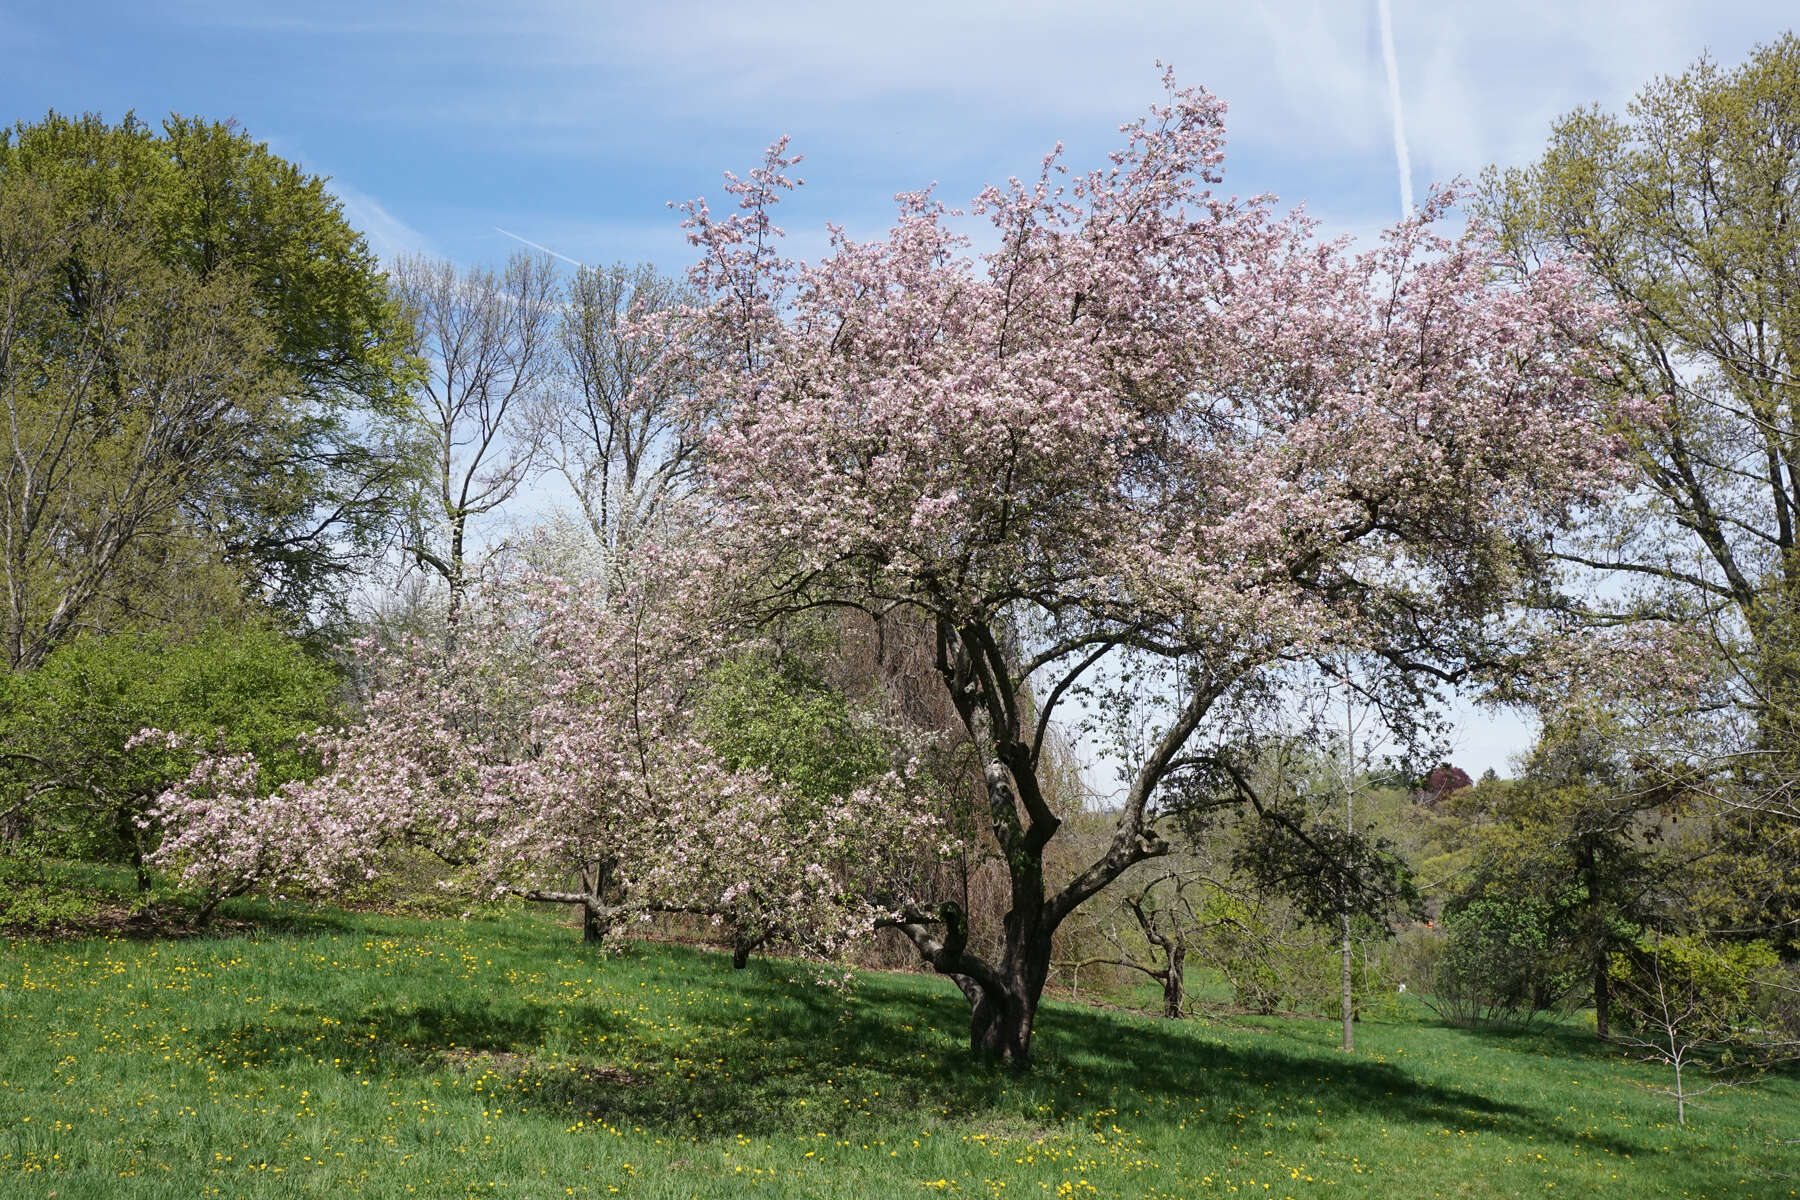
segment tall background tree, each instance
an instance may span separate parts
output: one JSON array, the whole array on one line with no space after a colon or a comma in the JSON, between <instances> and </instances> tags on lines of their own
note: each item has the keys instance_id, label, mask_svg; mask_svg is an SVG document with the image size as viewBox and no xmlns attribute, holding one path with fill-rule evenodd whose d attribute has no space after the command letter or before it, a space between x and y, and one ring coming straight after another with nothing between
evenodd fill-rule
<instances>
[{"instance_id":1,"label":"tall background tree","mask_svg":"<svg viewBox=\"0 0 1800 1200\"><path fill-rule=\"evenodd\" d=\"M1622 116L1583 108L1558 121L1542 158L1532 165L1488 174L1481 210L1500 230L1521 269L1545 254L1581 254L1614 305L1616 332L1606 345L1613 389L1647 401L1641 417L1620 429L1637 470L1635 496L1556 546L1565 563L1624 582L1609 602L1581 597L1600 619L1631 617L1676 619L1713 631L1718 655L1735 671L1740 697L1766 738L1788 742L1800 695L1800 660L1795 653L1800 613L1800 192L1800 38L1789 34L1756 50L1734 70L1704 58L1683 74L1653 81Z\"/></svg>"},{"instance_id":2,"label":"tall background tree","mask_svg":"<svg viewBox=\"0 0 1800 1200\"><path fill-rule=\"evenodd\" d=\"M414 501L404 542L405 553L443 580L448 590L448 613L454 621L467 589L473 523L507 504L540 466L540 439L530 419L532 407L540 402L553 367L560 286L548 256L514 255L500 272L479 268L463 271L447 260L402 259L394 269L394 296L413 324L412 352L426 364L420 418L430 462Z\"/></svg>"},{"instance_id":3,"label":"tall background tree","mask_svg":"<svg viewBox=\"0 0 1800 1200\"><path fill-rule=\"evenodd\" d=\"M1691 695L1651 671L1643 689L1665 710L1687 710L1686 724L1663 727L1653 746L1629 723L1610 723L1624 754L1655 759L1658 771L1706 789L1719 803L1708 819L1723 862L1741 867L1712 906L1718 928L1789 942L1800 925L1800 854L1796 847L1800 769L1800 181L1800 38L1790 33L1758 48L1734 68L1703 57L1684 73L1650 82L1623 115L1585 108L1560 119L1537 163L1487 175L1481 211L1500 231L1521 271L1547 253L1580 255L1614 307L1614 333L1606 345L1609 385L1618 395L1644 397L1645 411L1619 429L1636 471L1632 494L1553 546L1569 571L1551 605L1578 628L1663 625L1689 635L1721 686Z\"/></svg>"},{"instance_id":4,"label":"tall background tree","mask_svg":"<svg viewBox=\"0 0 1800 1200\"><path fill-rule=\"evenodd\" d=\"M684 410L694 369L692 355L680 344L668 318L692 298L680 284L647 265L581 268L567 284L557 333L558 376L538 412L539 437L547 458L573 491L597 548L603 584L627 564L635 547L655 527L668 502L681 493L691 478L697 442Z\"/></svg>"},{"instance_id":5,"label":"tall background tree","mask_svg":"<svg viewBox=\"0 0 1800 1200\"><path fill-rule=\"evenodd\" d=\"M385 275L324 184L230 125L174 116L161 126L52 115L0 132L0 642L10 674L0 692L0 830L8 854L133 862L141 888L161 831L149 817L150 800L204 751L257 750L278 782L305 773L307 759L291 742L337 712L339 677L290 636L333 631L364 571L383 550L416 474L410 393L416 372L405 314L390 296ZM127 744L147 724L180 734L185 751Z\"/></svg>"},{"instance_id":6,"label":"tall background tree","mask_svg":"<svg viewBox=\"0 0 1800 1200\"><path fill-rule=\"evenodd\" d=\"M139 620L176 620L198 589L236 608L240 590L227 545L198 519L192 501L229 490L251 426L279 412L279 382L257 363L265 335L247 288L234 278L201 282L157 260L145 248L141 220L119 212L76 217L59 214L60 189L28 178L0 175L0 414L6 419L0 477L0 557L5 579L0 615L7 665L16 670L37 667L58 646L84 629L115 630ZM206 565L221 566L223 579L208 578Z\"/></svg>"},{"instance_id":7,"label":"tall background tree","mask_svg":"<svg viewBox=\"0 0 1800 1200\"><path fill-rule=\"evenodd\" d=\"M324 184L230 125L174 116L158 130L130 117L116 124L52 114L0 134L1 254L6 255L0 379L8 420L4 490L8 662L28 668L78 628L110 628L139 617L168 618L194 606L186 599L158 602L158 590L203 562L222 568L258 603L273 604L298 625L336 615L357 571L379 551L415 465L407 433L413 375L405 321L374 258Z\"/></svg>"}]
</instances>

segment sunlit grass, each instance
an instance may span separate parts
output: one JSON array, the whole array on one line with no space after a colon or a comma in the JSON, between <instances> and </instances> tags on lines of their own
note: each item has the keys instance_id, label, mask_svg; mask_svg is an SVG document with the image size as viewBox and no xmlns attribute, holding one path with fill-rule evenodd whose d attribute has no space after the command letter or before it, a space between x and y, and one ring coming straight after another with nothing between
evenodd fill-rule
<instances>
[{"instance_id":1,"label":"sunlit grass","mask_svg":"<svg viewBox=\"0 0 1800 1200\"><path fill-rule=\"evenodd\" d=\"M1053 1003L1043 1018L1037 1071L1023 1078L965 1061L961 996L929 977L865 976L849 997L818 986L788 963L763 961L734 973L723 955L647 944L604 956L582 949L569 930L532 917L440 922L301 912L253 937L12 944L0 962L0 1196L125 1197L376 1195L876 1197L959 1193L993 1196L1761 1197L1795 1195L1796 1155L1776 1139L1800 1135L1800 1090L1787 1080L1723 1096L1680 1129L1667 1105L1638 1086L1656 1076L1564 1028L1515 1038L1447 1029L1419 1020L1363 1021L1356 1058L1338 1055L1331 1022L1178 1023Z\"/></svg>"}]
</instances>

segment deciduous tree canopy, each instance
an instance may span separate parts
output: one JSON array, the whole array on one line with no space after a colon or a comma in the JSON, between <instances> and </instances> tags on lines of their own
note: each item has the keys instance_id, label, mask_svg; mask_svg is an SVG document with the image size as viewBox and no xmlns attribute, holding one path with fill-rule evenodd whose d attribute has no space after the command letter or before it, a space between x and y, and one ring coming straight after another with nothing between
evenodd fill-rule
<instances>
[{"instance_id":1,"label":"deciduous tree canopy","mask_svg":"<svg viewBox=\"0 0 1800 1200\"><path fill-rule=\"evenodd\" d=\"M1736 676L1738 696L1768 732L1791 725L1800 670L1796 636L1800 623L1800 209L1800 38L1791 33L1755 51L1742 66L1729 70L1704 57L1686 73L1653 81L1623 116L1584 108L1559 120L1538 163L1489 174L1481 208L1503 233L1516 269L1528 271L1546 255L1581 255L1613 305L1615 325L1605 347L1614 391L1644 401L1641 418L1619 427L1636 469L1634 497L1557 546L1567 561L1626 581L1605 600L1581 597L1589 608L1682 622L1712 635L1720 659Z\"/></svg>"},{"instance_id":2,"label":"deciduous tree canopy","mask_svg":"<svg viewBox=\"0 0 1800 1200\"><path fill-rule=\"evenodd\" d=\"M0 134L0 396L7 420L0 470L0 552L7 590L0 614L10 666L31 666L79 627L116 627L130 615L166 616L170 577L198 561L224 564L257 596L300 618L321 615L348 585L348 570L377 545L413 462L404 432L413 367L401 314L370 251L318 177L307 175L230 125L173 117L158 131L130 117L118 124L54 114Z\"/></svg>"}]
</instances>

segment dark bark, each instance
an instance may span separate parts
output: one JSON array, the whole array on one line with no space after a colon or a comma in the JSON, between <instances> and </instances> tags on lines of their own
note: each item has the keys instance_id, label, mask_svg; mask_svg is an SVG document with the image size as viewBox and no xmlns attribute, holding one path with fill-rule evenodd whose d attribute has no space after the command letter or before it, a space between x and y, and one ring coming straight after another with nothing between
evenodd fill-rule
<instances>
[{"instance_id":1,"label":"dark bark","mask_svg":"<svg viewBox=\"0 0 1800 1200\"><path fill-rule=\"evenodd\" d=\"M1184 977L1186 948L1184 942L1176 942L1169 951L1169 961L1162 978L1164 997L1164 1016L1171 1019L1179 1019L1184 1015L1185 999L1185 981Z\"/></svg>"},{"instance_id":2,"label":"dark bark","mask_svg":"<svg viewBox=\"0 0 1800 1200\"><path fill-rule=\"evenodd\" d=\"M1610 1040L1610 967L1609 956L1603 951L1595 955L1593 981L1593 988L1596 1013L1596 1034L1602 1040Z\"/></svg>"},{"instance_id":3,"label":"dark bark","mask_svg":"<svg viewBox=\"0 0 1800 1200\"><path fill-rule=\"evenodd\" d=\"M151 886L150 872L146 864L143 833L137 826L137 817L140 807L137 803L128 803L120 808L116 816L116 832L128 855L128 859L134 872L137 890L140 894L147 893Z\"/></svg>"},{"instance_id":4,"label":"dark bark","mask_svg":"<svg viewBox=\"0 0 1800 1200\"><path fill-rule=\"evenodd\" d=\"M1045 889L1044 850L1062 823L1050 808L1036 772L1042 725L1029 719L1030 696L1021 696L1001 640L984 621L960 623L938 621L937 668L981 764L989 825L1009 874L1011 906L1004 919L1002 953L994 964L969 951L966 913L959 904L942 904L936 920L915 915L889 923L913 940L926 962L955 981L971 1004L970 1047L976 1057L1028 1068L1035 1018L1050 968L1054 932L1068 915L1136 863L1167 852L1169 846L1145 824L1150 798L1219 692L1197 689L1134 779L1106 851L1053 895Z\"/></svg>"},{"instance_id":5,"label":"dark bark","mask_svg":"<svg viewBox=\"0 0 1800 1200\"><path fill-rule=\"evenodd\" d=\"M732 944L732 966L734 970L741 970L746 968L751 955L770 940L770 934L766 932L757 935L741 931L734 938Z\"/></svg>"},{"instance_id":6,"label":"dark bark","mask_svg":"<svg viewBox=\"0 0 1800 1200\"><path fill-rule=\"evenodd\" d=\"M1038 1003L1049 968L1048 933L1043 936L1041 962L1034 966L1033 955L1020 952L1027 948L1012 940L1013 914L1008 914L1009 935L1006 953L999 964L992 964L967 949L968 929L967 916L959 903L950 900L940 905L935 917L914 913L882 924L899 930L915 944L925 962L956 984L970 1004L970 1048L975 1057L1007 1062L1021 1068L1029 1064L1031 1035Z\"/></svg>"},{"instance_id":7,"label":"dark bark","mask_svg":"<svg viewBox=\"0 0 1800 1200\"><path fill-rule=\"evenodd\" d=\"M1036 1016L1050 965L1050 937L1047 932L1036 942L1015 947L1010 939L997 978L988 984L962 988L971 999L970 1050L980 1060L1005 1063L1021 1070L1030 1067L1031 1045ZM1013 914L1008 914L1008 926L1013 924Z\"/></svg>"},{"instance_id":8,"label":"dark bark","mask_svg":"<svg viewBox=\"0 0 1800 1200\"><path fill-rule=\"evenodd\" d=\"M196 928L206 926L215 910L224 900L246 894L254 885L250 883L244 883L237 886L212 893L205 898L195 916L195 924Z\"/></svg>"},{"instance_id":9,"label":"dark bark","mask_svg":"<svg viewBox=\"0 0 1800 1200\"><path fill-rule=\"evenodd\" d=\"M1586 892L1586 922L1589 933L1593 994L1596 1011L1596 1035L1601 1040L1610 1040L1610 954L1612 946L1606 889L1609 883L1600 869L1600 836L1591 830L1578 837L1576 849L1576 867Z\"/></svg>"},{"instance_id":10,"label":"dark bark","mask_svg":"<svg viewBox=\"0 0 1800 1200\"><path fill-rule=\"evenodd\" d=\"M1001 994L985 993L971 1010L971 1052L980 1059L1005 1063L1022 1070L1030 1066L1031 1038L1038 1003L1021 990L1010 990Z\"/></svg>"},{"instance_id":11,"label":"dark bark","mask_svg":"<svg viewBox=\"0 0 1800 1200\"><path fill-rule=\"evenodd\" d=\"M1164 880L1157 880L1125 901L1148 942L1162 951L1165 962L1161 970L1150 969L1134 963L1126 964L1137 966L1162 984L1164 996L1164 1016L1174 1020L1182 1017L1185 1000L1185 964L1187 933L1178 922L1159 919L1163 914L1156 910L1146 908L1146 901L1153 889Z\"/></svg>"},{"instance_id":12,"label":"dark bark","mask_svg":"<svg viewBox=\"0 0 1800 1200\"><path fill-rule=\"evenodd\" d=\"M1150 797L1218 693L1195 693L1132 784L1106 852L1053 895L1044 886L1044 849L1062 824L1047 802L1036 771L1042 724L1029 720L1030 696L1021 697L1000 639L984 621L938 622L938 671L981 763L988 821L1006 868L1012 904L1004 919L1003 948L996 964L968 951L968 917L961 904L942 904L935 919L916 915L888 922L909 937L931 968L951 978L968 1000L968 1044L976 1056L1022 1068L1031 1064L1031 1036L1051 964L1051 940L1068 915L1132 866L1168 851L1168 844L1144 823Z\"/></svg>"},{"instance_id":13,"label":"dark bark","mask_svg":"<svg viewBox=\"0 0 1800 1200\"><path fill-rule=\"evenodd\" d=\"M602 863L583 870L580 877L583 899L581 906L583 927L582 940L584 944L596 944L603 941L609 930L611 914L605 903L607 889L611 873L608 864Z\"/></svg>"}]
</instances>

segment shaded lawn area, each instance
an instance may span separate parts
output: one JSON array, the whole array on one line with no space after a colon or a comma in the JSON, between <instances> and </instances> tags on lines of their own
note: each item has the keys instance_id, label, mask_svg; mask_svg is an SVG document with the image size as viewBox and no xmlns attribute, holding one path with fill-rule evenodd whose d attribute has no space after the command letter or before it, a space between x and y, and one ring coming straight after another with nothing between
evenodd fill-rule
<instances>
[{"instance_id":1,"label":"shaded lawn area","mask_svg":"<svg viewBox=\"0 0 1800 1200\"><path fill-rule=\"evenodd\" d=\"M0 1196L115 1197L370 1195L883 1197L956 1193L1001 1196L1509 1197L1519 1195L1750 1197L1799 1195L1800 1154L1777 1141L1800 1134L1800 1088L1790 1079L1718 1096L1680 1129L1670 1103L1641 1089L1661 1077L1566 1028L1505 1037L1404 1020L1363 1022L1354 1059L1335 1052L1336 1026L1324 1021L1179 1022L1051 1003L1040 1026L1037 1070L1024 1078L965 1059L965 1005L944 980L866 974L848 994L816 985L803 965L766 960L734 973L724 955L648 943L596 955L567 929L525 914L490 920L434 921L245 906L239 912L266 922L254 936L10 944L0 960Z\"/></svg>"}]
</instances>

